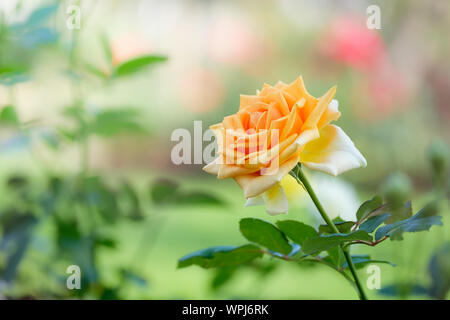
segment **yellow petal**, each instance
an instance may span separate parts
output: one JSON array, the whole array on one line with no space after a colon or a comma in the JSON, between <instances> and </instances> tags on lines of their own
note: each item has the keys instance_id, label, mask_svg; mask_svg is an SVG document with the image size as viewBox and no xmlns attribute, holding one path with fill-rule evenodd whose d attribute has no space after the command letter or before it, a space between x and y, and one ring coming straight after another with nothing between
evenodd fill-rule
<instances>
[{"instance_id":1,"label":"yellow petal","mask_svg":"<svg viewBox=\"0 0 450 320\"><path fill-rule=\"evenodd\" d=\"M304 124L303 125L302 130L307 130L316 127L319 121L331 102L336 92L336 86L334 86L325 94L321 97L314 108L305 120Z\"/></svg>"},{"instance_id":2,"label":"yellow petal","mask_svg":"<svg viewBox=\"0 0 450 320\"><path fill-rule=\"evenodd\" d=\"M327 173L335 176L352 169L361 167L365 167L367 163L365 159L342 129L334 125L327 125L319 131L321 137L306 144L305 147L300 154L300 162L309 168Z\"/></svg>"},{"instance_id":3,"label":"yellow petal","mask_svg":"<svg viewBox=\"0 0 450 320\"><path fill-rule=\"evenodd\" d=\"M335 121L338 120L341 115L341 114L338 109L338 101L334 99L330 102L330 103L327 109L322 116L318 123L317 127L320 129L324 127L330 123L331 121Z\"/></svg>"},{"instance_id":4,"label":"yellow petal","mask_svg":"<svg viewBox=\"0 0 450 320\"><path fill-rule=\"evenodd\" d=\"M272 187L259 196L252 197L247 199L245 206L252 206L261 205L265 204L266 210L270 215L274 215L288 213L288 209L289 207L287 198L283 189L279 183L277 183Z\"/></svg>"},{"instance_id":5,"label":"yellow petal","mask_svg":"<svg viewBox=\"0 0 450 320\"><path fill-rule=\"evenodd\" d=\"M298 156L296 155L278 167L278 170L272 171L271 170L271 174L265 175L253 175L251 174L238 176L233 177L243 190L245 198L253 197L257 196L271 188L281 180L298 162Z\"/></svg>"},{"instance_id":6,"label":"yellow petal","mask_svg":"<svg viewBox=\"0 0 450 320\"><path fill-rule=\"evenodd\" d=\"M293 201L299 198L304 192L304 191L303 187L299 184L295 178L288 174L284 177L283 178L280 183L285 193L287 198L289 201Z\"/></svg>"}]
</instances>

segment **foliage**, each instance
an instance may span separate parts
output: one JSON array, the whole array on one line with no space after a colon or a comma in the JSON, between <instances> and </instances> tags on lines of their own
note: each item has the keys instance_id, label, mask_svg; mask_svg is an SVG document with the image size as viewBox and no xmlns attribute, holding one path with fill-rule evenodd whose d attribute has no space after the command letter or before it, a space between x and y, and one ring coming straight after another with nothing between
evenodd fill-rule
<instances>
[{"instance_id":1,"label":"foliage","mask_svg":"<svg viewBox=\"0 0 450 320\"><path fill-rule=\"evenodd\" d=\"M245 265L264 254L274 258L297 263L313 262L323 264L337 271L353 284L349 273L349 260L357 270L370 263L381 263L396 266L392 263L384 260L371 259L369 255L361 255L345 256L347 253L346 248L358 244L375 246L387 239L394 240L403 240L403 234L428 230L434 225L442 225L441 217L436 215L437 211L435 204L431 203L412 216L401 219L401 215L396 217L398 221L389 223L389 218L397 212L398 208L383 202L379 195L365 202L360 206L356 214L358 219L356 222L348 221L334 222L334 229L329 225L320 225L318 231L305 223L292 220L280 220L274 225L264 220L253 218L245 218L240 221L240 233L251 243L238 247L212 247L189 254L178 261L178 267L183 268L194 264L204 268L237 267ZM403 213L411 210L411 201L403 204L401 211ZM231 277L231 271L221 275L227 279ZM299 171L295 170L292 174L297 175ZM334 233L336 229L341 233Z\"/></svg>"}]
</instances>

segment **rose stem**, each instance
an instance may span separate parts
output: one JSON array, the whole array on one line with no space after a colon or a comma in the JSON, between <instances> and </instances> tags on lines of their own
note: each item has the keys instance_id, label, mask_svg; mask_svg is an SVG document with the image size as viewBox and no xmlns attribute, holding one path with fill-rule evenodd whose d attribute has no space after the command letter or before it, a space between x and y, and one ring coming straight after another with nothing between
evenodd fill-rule
<instances>
[{"instance_id":1,"label":"rose stem","mask_svg":"<svg viewBox=\"0 0 450 320\"><path fill-rule=\"evenodd\" d=\"M296 174L301 182L302 182L304 186L322 217L328 225L335 233L339 233L339 231L335 225L331 220L325 211L317 197L308 180L304 174L300 167L297 167ZM359 278L356 272L356 270L350 255L347 249L340 246L343 252L346 259L351 272L355 281L359 296L361 300L368 300L368 299L363 289Z\"/></svg>"}]
</instances>

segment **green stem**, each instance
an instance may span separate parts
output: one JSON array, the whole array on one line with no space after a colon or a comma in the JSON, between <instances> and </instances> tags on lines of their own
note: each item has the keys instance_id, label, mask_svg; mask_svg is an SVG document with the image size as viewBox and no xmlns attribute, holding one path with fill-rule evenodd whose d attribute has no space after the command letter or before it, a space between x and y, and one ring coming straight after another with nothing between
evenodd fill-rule
<instances>
[{"instance_id":1,"label":"green stem","mask_svg":"<svg viewBox=\"0 0 450 320\"><path fill-rule=\"evenodd\" d=\"M297 166L296 174L299 180L303 185L310 196L315 205L319 212L322 217L328 225L335 233L339 233L339 231L327 214L316 195L310 184L308 180L299 166ZM368 300L362 287L361 282L357 274L356 269L354 265L348 250L340 246L343 252L350 270L354 279L359 296L361 300Z\"/></svg>"}]
</instances>

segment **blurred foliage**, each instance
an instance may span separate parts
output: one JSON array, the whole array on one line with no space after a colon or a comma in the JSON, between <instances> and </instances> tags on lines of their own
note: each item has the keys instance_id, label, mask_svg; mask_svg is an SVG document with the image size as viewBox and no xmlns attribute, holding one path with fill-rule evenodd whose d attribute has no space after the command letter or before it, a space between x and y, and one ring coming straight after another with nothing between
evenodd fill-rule
<instances>
[{"instance_id":1,"label":"blurred foliage","mask_svg":"<svg viewBox=\"0 0 450 320\"><path fill-rule=\"evenodd\" d=\"M203 187L191 186L200 182L150 178L146 173L137 178L93 169L90 165L95 139L117 140L125 133L129 138L127 144L138 136L162 140L167 149L166 130L191 122L192 118L201 116L206 122L213 123L236 108L238 94L252 92L262 75L274 81L296 76L300 70L312 83L311 92L317 92L329 82L339 82L340 107L345 115L341 121L357 138L356 143L368 158L371 169L348 177L368 189L374 189L389 172L395 171L382 184L381 197L370 200L358 210L359 234L351 234L352 239L365 240L358 236L374 233L384 223L395 223L382 233L400 237L404 231L417 231L417 219L436 223L437 216L414 215L408 199L437 203L438 212L447 212L449 157L447 136L448 90L445 60L448 56L445 48L432 55L407 48L407 53L418 52L419 57L436 57L433 61L427 60L422 67L427 73L409 77L426 81L404 110L401 102L360 115L371 108L366 103L388 94L389 85L384 94L369 95L360 87L373 79L362 71L321 56L318 49L322 31L310 26L294 27L299 21L308 22L296 14L304 12L315 21L314 10L297 10L295 1L287 1L282 9L267 1L260 7L271 14L252 9L258 32L251 32L233 19L225 20L225 29L237 43L215 35L216 28L209 28L212 33L205 48L197 43L182 48L183 55L182 71L158 79L160 86L150 86L143 96L150 101L151 117L145 117L145 106L135 103L115 103L115 96L108 102L90 101L89 96L104 89L106 93L128 91L128 97L136 96L136 88L128 89L126 82L140 76L150 79L155 77L151 72L169 60L163 55L144 52L115 62L110 36L104 32L111 21L100 21L101 29L92 28L87 32L102 51L98 60L84 30L65 30L64 1L44 1L35 8L21 1L7 15L0 11L0 86L5 100L0 101L1 153L6 155L19 149L34 154L42 141L57 155L64 155L71 148L80 150L79 170L62 171L33 157L39 173L1 171L0 236L0 298L77 298L112 299L129 298L129 292L139 292L132 297L152 297L154 268L176 268L172 260L170 265L146 265L127 252L136 249L136 257L143 258L156 242L161 228L159 216L171 210L180 216L190 209L211 213L223 208L233 212L232 204L220 196ZM257 293L236 294L235 283L254 273L252 288L261 289L281 270L280 261L285 251L297 258L305 241L314 237L328 237L325 251L313 254L314 260L298 263L299 273L327 264L337 266L340 272L349 273L328 226L318 226L320 231L292 219L269 224L255 220L242 222L241 229L248 240L267 247L271 260L258 258L263 254L254 251L254 245L217 247L199 251L181 260L181 265L221 266L210 271L207 287L213 297L253 298ZM391 258L405 257L406 262L394 269L396 283L382 287L381 293L405 299L417 295L444 300L449 289L448 245L441 245L446 234L440 234L436 241L440 248L431 255L427 268L407 257L412 252L419 259L429 258L431 246L414 245L413 250L390 253ZM56 111L44 111L38 119L23 121L21 110L28 107L26 100L17 97L17 87L40 82L35 69L47 68L54 58L59 73L70 85L71 101ZM401 12L409 12L406 1L399 1L392 11L383 16L383 35L389 48L400 38L408 40L402 30L418 31L407 24L418 19L417 15L404 16ZM209 99L208 90L220 92L221 86L226 87L222 99L201 115L182 108L187 100L180 92L200 96L194 105ZM436 38L440 45L445 35L446 10L438 10L428 24L436 27L429 40ZM82 271L82 290L66 289L67 267L73 264L80 266ZM231 52L236 61L217 62L217 57L207 54L218 38L221 52ZM390 264L375 257L382 256L354 254L355 268L362 268L370 263ZM198 225L209 231L209 238L213 238L221 227L196 216L191 226ZM133 235L138 231L151 234L136 243L116 231L124 226L129 226ZM251 229L256 225L275 237L269 244L255 236ZM182 251L189 233L184 229L171 236ZM373 215L375 209L383 208L383 198L391 203L391 215ZM180 81L181 91L170 91L170 99L158 99L163 85L175 90ZM43 120L57 112L64 121L43 127ZM340 232L350 234L355 224L336 220ZM421 152L438 133L443 139L430 145L427 164ZM419 3L410 6L418 12L428 12L436 7ZM206 71L206 79L187 76L195 67ZM194 18L211 10L188 8ZM403 281L401 271L409 267L414 275ZM431 186L429 176L433 179L432 191L422 196L422 191ZM416 280L418 274L428 275L428 282ZM239 12L248 5L232 3ZM164 156L167 150L155 148L155 153ZM283 11L295 12L293 22ZM188 33L193 32L183 24L179 29ZM266 23L282 18L283 24ZM212 11L219 1L208 4ZM315 250L319 244L315 242L308 245ZM87 22L88 14L82 18L83 27ZM169 278L162 281L163 285L175 280ZM357 99L358 94L366 95L362 101ZM172 37L182 44L183 37ZM254 22L250 14L244 18ZM190 40L198 35L189 33ZM163 176L158 166L155 171ZM155 8L155 15L162 14Z\"/></svg>"},{"instance_id":2,"label":"blurred foliage","mask_svg":"<svg viewBox=\"0 0 450 320\"><path fill-rule=\"evenodd\" d=\"M118 250L118 238L114 231L116 226L127 222L137 224L149 219L149 203L159 205L161 194L160 181L148 186L149 190L143 197L133 183L125 179L112 181L103 175L92 172L88 165L90 155L89 142L95 135L105 138L112 138L123 132L137 134L148 133L146 126L142 123L139 109L127 107L90 110L86 106L82 95L78 95L71 106L65 108L62 113L72 125L54 126L39 136L50 148L63 152L68 142L81 149L81 172L53 175L51 168L46 169L44 179L22 174L10 176L6 183L5 202L0 205L0 250L0 295L14 298L66 298L72 296L79 298L112 299L127 298L122 294L127 285L148 289L148 281L136 272L132 263L124 261L119 265L99 267L99 258L104 251ZM21 82L31 80L32 59L38 55L40 46L54 44L58 39L58 34L48 26L48 21L53 18L59 7L55 4L36 8L23 23L6 25L4 18L0 22L0 84L11 87ZM113 80L139 72L153 64L168 60L163 56L145 55L125 61L116 66L110 65L109 76L96 70L96 75L102 77L106 85ZM0 112L0 122L18 134L28 135L39 128L35 125L22 123L13 105L5 105ZM178 204L223 204L222 200L205 192L197 191L186 191L177 193ZM66 290L67 275L61 273L70 265L78 265L82 271L81 290ZM31 289L27 282L26 272L21 267L24 261L33 264L33 268L42 274L39 289ZM72 75L82 75L84 71L93 72L92 67L72 63L68 76L75 81L88 81ZM112 285L106 281L105 274L115 274L118 285ZM111 57L107 40L102 37L107 57ZM72 53L66 57L70 62L74 59ZM37 246L38 257L34 252ZM165 183L175 185L174 181ZM42 228L48 231L42 233Z\"/></svg>"}]
</instances>

